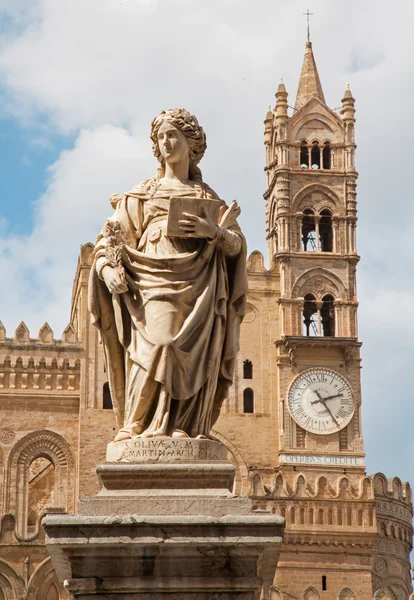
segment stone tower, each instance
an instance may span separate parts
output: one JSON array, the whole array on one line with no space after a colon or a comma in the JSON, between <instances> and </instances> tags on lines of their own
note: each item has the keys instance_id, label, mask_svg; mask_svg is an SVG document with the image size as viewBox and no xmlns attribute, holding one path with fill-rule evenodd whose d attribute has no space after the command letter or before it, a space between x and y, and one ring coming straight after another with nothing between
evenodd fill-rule
<instances>
[{"instance_id":1,"label":"stone tower","mask_svg":"<svg viewBox=\"0 0 414 600\"><path fill-rule=\"evenodd\" d=\"M275 259L280 278L279 318L280 332L277 348L279 394L284 403L279 419L282 450L303 455L304 464L309 463L305 455L312 456L323 447L327 455L343 456L342 467L360 470L363 464L363 449L360 420L360 361L357 325L356 267L359 260L356 248L356 183L354 129L354 100L349 89L345 90L340 117L326 105L310 42L308 41L293 114L288 118L287 92L282 82L277 89L275 110L267 114L265 124L267 190L265 194L267 235L270 260ZM308 381L326 380L332 392L343 387L336 378L330 383L331 375L323 370L328 368L344 377L352 386L352 398L340 397L331 399L339 416L320 419L304 406L298 395L289 401L289 391L293 378L303 366L311 369ZM321 444L320 433L331 433ZM298 389L307 390L304 379ZM320 413L326 414L322 405Z\"/></svg>"},{"instance_id":2,"label":"stone tower","mask_svg":"<svg viewBox=\"0 0 414 600\"><path fill-rule=\"evenodd\" d=\"M260 508L283 515L287 523L273 591L273 600L302 599L407 599L411 591L409 551L411 547L411 492L409 484L377 474L367 477L361 427L360 345L357 329L356 269L359 259L356 246L356 184L354 128L355 124L355 102L350 90L346 88L339 113L327 107L311 46L307 41L294 110L288 112L288 94L282 82L276 91L276 106L265 115L266 187L265 197L269 268L265 269L262 255L254 251L249 259L249 284L248 311L242 327L237 380L214 432L218 439L225 441L239 467L239 490L252 496Z\"/></svg>"}]
</instances>

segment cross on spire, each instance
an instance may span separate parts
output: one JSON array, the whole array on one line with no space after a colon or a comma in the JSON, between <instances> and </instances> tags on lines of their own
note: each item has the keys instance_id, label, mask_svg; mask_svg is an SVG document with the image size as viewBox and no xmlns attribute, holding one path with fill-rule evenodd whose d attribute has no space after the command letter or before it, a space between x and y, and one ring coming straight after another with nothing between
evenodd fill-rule
<instances>
[{"instance_id":1,"label":"cross on spire","mask_svg":"<svg viewBox=\"0 0 414 600\"><path fill-rule=\"evenodd\" d=\"M313 16L313 13L310 13L308 8L306 13L304 13L302 14L307 16L307 38L309 42L310 40L310 16Z\"/></svg>"}]
</instances>

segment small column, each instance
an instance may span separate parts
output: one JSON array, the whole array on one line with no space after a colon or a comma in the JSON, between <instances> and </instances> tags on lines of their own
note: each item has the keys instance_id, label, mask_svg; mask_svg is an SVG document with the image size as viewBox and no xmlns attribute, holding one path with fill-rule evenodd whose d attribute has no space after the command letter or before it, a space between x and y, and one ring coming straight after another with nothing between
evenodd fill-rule
<instances>
[{"instance_id":1,"label":"small column","mask_svg":"<svg viewBox=\"0 0 414 600\"><path fill-rule=\"evenodd\" d=\"M317 324L318 336L322 338L322 326L321 311L323 304L322 300L318 300L315 302L317 309Z\"/></svg>"},{"instance_id":2,"label":"small column","mask_svg":"<svg viewBox=\"0 0 414 600\"><path fill-rule=\"evenodd\" d=\"M315 235L316 251L321 251L321 246L319 228L320 217L319 215L315 215L314 217L315 221Z\"/></svg>"},{"instance_id":3,"label":"small column","mask_svg":"<svg viewBox=\"0 0 414 600\"><path fill-rule=\"evenodd\" d=\"M338 246L338 242L339 222L337 217L333 216L332 219L332 231L333 235L332 246L333 252L339 252Z\"/></svg>"},{"instance_id":4,"label":"small column","mask_svg":"<svg viewBox=\"0 0 414 600\"><path fill-rule=\"evenodd\" d=\"M303 336L301 335L306 335L306 333L304 333L305 326L304 321L304 298L298 298L299 314L299 334L297 335Z\"/></svg>"},{"instance_id":5,"label":"small column","mask_svg":"<svg viewBox=\"0 0 414 600\"><path fill-rule=\"evenodd\" d=\"M334 305L334 333L335 337L339 337L340 335L339 319L340 317L340 307L339 303L335 302Z\"/></svg>"}]
</instances>

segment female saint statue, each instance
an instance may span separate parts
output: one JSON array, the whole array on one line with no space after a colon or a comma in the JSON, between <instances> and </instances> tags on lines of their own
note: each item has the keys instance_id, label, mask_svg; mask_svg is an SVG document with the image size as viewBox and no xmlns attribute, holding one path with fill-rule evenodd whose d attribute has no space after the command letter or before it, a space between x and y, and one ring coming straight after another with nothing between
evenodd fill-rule
<instances>
[{"instance_id":1,"label":"female saint statue","mask_svg":"<svg viewBox=\"0 0 414 600\"><path fill-rule=\"evenodd\" d=\"M127 193L111 196L114 213L104 226L96 244L89 288L89 306L95 326L99 329L102 339L111 394L119 428L115 441L138 437L166 436L181 437L208 437L232 382L235 358L239 348L239 331L244 312L247 286L245 241L236 220L241 211L234 201L229 208L203 180L198 164L206 149L205 133L196 118L184 109L171 109L160 114L152 121L151 134L154 154L161 164L156 174L140 183ZM177 198L219 202L218 224L204 208L201 216L184 211L178 221L181 235L173 237L167 235L170 202Z\"/></svg>"}]
</instances>

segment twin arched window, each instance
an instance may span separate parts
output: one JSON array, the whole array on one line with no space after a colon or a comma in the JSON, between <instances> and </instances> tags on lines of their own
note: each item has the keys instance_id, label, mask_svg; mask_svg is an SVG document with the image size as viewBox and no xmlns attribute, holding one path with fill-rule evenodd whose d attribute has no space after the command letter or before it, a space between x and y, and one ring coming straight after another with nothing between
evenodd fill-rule
<instances>
[{"instance_id":1,"label":"twin arched window","mask_svg":"<svg viewBox=\"0 0 414 600\"><path fill-rule=\"evenodd\" d=\"M311 337L319 336L327 337L331 337L335 336L335 319L334 298L330 293L323 296L322 301L317 301L313 294L307 294L304 298L303 320L304 328L303 335Z\"/></svg>"},{"instance_id":2,"label":"twin arched window","mask_svg":"<svg viewBox=\"0 0 414 600\"><path fill-rule=\"evenodd\" d=\"M329 209L324 209L319 212L315 212L312 208L308 208L303 211L302 224L302 235L303 251L312 251L333 252L333 239L332 214Z\"/></svg>"},{"instance_id":3,"label":"twin arched window","mask_svg":"<svg viewBox=\"0 0 414 600\"><path fill-rule=\"evenodd\" d=\"M330 141L325 141L322 145L317 141L313 141L310 145L307 140L302 140L300 148L300 168L317 170L322 169L331 169L331 150Z\"/></svg>"}]
</instances>

